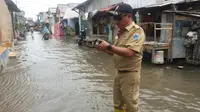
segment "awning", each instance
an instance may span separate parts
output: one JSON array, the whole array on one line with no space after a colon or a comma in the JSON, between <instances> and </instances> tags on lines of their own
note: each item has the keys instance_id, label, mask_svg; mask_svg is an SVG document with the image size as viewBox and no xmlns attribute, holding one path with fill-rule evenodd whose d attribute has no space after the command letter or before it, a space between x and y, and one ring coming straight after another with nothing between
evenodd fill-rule
<instances>
[{"instance_id":1,"label":"awning","mask_svg":"<svg viewBox=\"0 0 200 112\"><path fill-rule=\"evenodd\" d=\"M195 17L200 18L200 12L188 11L179 11L181 10L175 11L167 10L162 12L167 13L173 13L181 15Z\"/></svg>"},{"instance_id":2,"label":"awning","mask_svg":"<svg viewBox=\"0 0 200 112\"><path fill-rule=\"evenodd\" d=\"M90 12L88 18L90 18L90 19L94 17L96 17L108 15L110 10L114 8L117 4L114 4L105 8L102 8L98 10L93 10L95 11ZM119 2L118 4L120 4Z\"/></svg>"},{"instance_id":3,"label":"awning","mask_svg":"<svg viewBox=\"0 0 200 112\"><path fill-rule=\"evenodd\" d=\"M156 8L166 7L174 4L184 3L184 1L177 1L171 2L172 1L158 4L149 5L144 7L137 8L134 8L133 11L142 10L146 10Z\"/></svg>"},{"instance_id":4,"label":"awning","mask_svg":"<svg viewBox=\"0 0 200 112\"><path fill-rule=\"evenodd\" d=\"M87 19L92 19L98 12L98 10L94 10L94 11L88 13Z\"/></svg>"},{"instance_id":5,"label":"awning","mask_svg":"<svg viewBox=\"0 0 200 112\"><path fill-rule=\"evenodd\" d=\"M5 0L5 2L7 5L9 10L13 11L14 12L22 12L20 10L15 3L11 0Z\"/></svg>"},{"instance_id":6,"label":"awning","mask_svg":"<svg viewBox=\"0 0 200 112\"><path fill-rule=\"evenodd\" d=\"M83 7L87 6L87 4L91 1L93 0L86 0L86 1L80 4L73 8L71 9L74 10L81 9ZM85 12L85 11L84 10L84 12Z\"/></svg>"}]
</instances>

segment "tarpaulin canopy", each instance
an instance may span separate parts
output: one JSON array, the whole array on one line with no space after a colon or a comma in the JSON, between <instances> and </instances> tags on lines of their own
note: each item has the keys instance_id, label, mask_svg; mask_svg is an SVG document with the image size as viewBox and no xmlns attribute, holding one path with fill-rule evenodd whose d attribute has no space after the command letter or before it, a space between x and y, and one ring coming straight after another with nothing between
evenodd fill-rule
<instances>
[{"instance_id":1,"label":"tarpaulin canopy","mask_svg":"<svg viewBox=\"0 0 200 112\"><path fill-rule=\"evenodd\" d=\"M78 13L77 13L73 11L69 8L67 9L66 9L64 17L64 19L68 19L78 17L79 16Z\"/></svg>"},{"instance_id":2,"label":"tarpaulin canopy","mask_svg":"<svg viewBox=\"0 0 200 112\"><path fill-rule=\"evenodd\" d=\"M104 16L109 14L109 10L110 11L115 7L118 5L116 4L109 6L105 8L102 8L98 10L95 10L89 13L88 18L99 17L100 16Z\"/></svg>"}]
</instances>

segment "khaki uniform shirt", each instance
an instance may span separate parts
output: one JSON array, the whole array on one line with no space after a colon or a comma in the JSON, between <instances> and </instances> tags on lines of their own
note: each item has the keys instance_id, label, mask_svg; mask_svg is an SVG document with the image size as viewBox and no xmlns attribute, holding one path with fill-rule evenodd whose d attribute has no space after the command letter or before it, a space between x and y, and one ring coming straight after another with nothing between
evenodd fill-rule
<instances>
[{"instance_id":1,"label":"khaki uniform shirt","mask_svg":"<svg viewBox=\"0 0 200 112\"><path fill-rule=\"evenodd\" d=\"M136 53L134 56L130 57L122 57L118 55L114 54L114 60L115 68L118 70L136 71L140 71L141 67L142 59L142 54L143 46L145 39L145 35L143 30L140 26L136 25L133 21L133 23L129 25L124 29L126 29L123 33L116 37L114 46L128 48L132 50Z\"/></svg>"}]
</instances>

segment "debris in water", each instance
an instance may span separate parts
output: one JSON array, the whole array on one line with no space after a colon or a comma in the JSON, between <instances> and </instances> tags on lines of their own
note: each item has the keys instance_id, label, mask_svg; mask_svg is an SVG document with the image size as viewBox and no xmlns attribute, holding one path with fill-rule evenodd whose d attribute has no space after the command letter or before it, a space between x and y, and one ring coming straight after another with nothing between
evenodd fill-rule
<instances>
[{"instance_id":1,"label":"debris in water","mask_svg":"<svg viewBox=\"0 0 200 112\"><path fill-rule=\"evenodd\" d=\"M182 69L185 67L183 66L177 66L177 68Z\"/></svg>"}]
</instances>

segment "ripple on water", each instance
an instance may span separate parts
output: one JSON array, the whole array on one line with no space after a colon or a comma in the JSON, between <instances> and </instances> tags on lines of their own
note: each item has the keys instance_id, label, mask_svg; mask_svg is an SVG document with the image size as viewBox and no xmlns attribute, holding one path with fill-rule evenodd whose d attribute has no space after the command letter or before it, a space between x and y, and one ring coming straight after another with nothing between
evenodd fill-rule
<instances>
[{"instance_id":1,"label":"ripple on water","mask_svg":"<svg viewBox=\"0 0 200 112\"><path fill-rule=\"evenodd\" d=\"M45 41L41 40L41 35L38 33L33 34L36 35L34 39L28 36L26 41L19 44L20 57L17 59L17 63L9 66L5 70L0 76L0 112L67 112L78 112L82 111L91 112L109 112L113 109L112 104L112 92L113 80L115 76L113 65L108 63L113 63L112 59L106 55L97 51L83 47L77 47L77 45L70 42L70 40L65 41L52 39L52 40ZM186 91L172 88L172 86L177 85L176 80L171 87L170 81L174 81L171 75L165 75L167 71L170 74L174 74L173 77L178 77L178 83L185 82L183 75L177 75L177 70L173 72L174 69L166 70L162 68L149 65L145 65L143 68L142 82L140 94L140 103L142 112L194 112L199 111L200 104L198 94L196 96ZM188 82L188 87L194 87L189 84L194 82ZM194 85L200 85L198 83Z\"/></svg>"}]
</instances>

